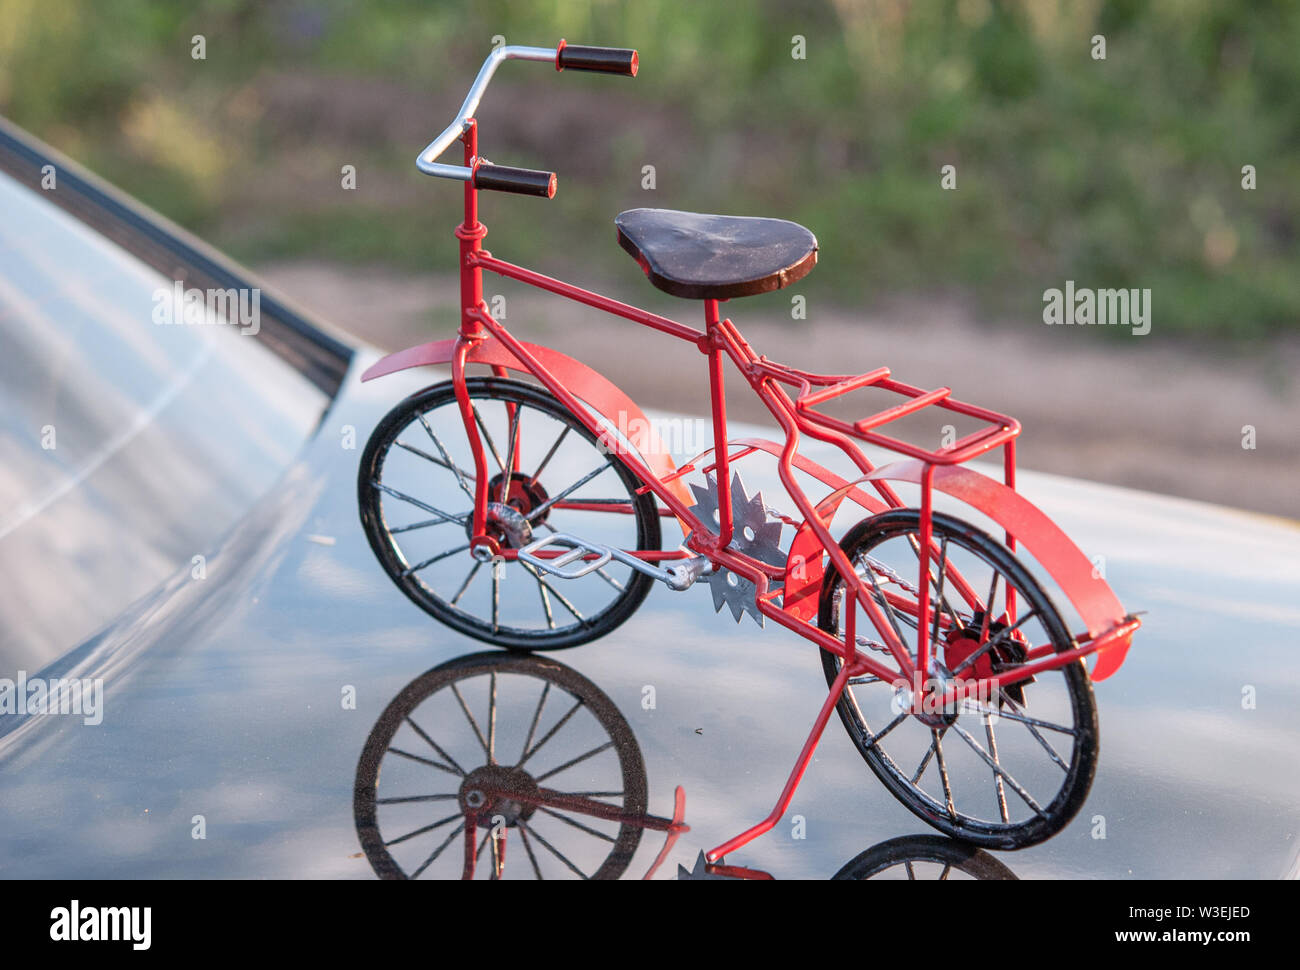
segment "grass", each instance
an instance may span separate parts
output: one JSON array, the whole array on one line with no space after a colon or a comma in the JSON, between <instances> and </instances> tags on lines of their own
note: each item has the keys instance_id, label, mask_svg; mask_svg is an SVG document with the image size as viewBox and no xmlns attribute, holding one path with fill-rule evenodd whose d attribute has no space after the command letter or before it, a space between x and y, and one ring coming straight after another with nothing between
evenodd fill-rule
<instances>
[{"instance_id":1,"label":"grass","mask_svg":"<svg viewBox=\"0 0 1300 970\"><path fill-rule=\"evenodd\" d=\"M851 0L709 4L655 0L620 5L600 0L445 3L390 0L381 6L290 0L199 0L190 4L121 0L9 0L0 10L0 111L241 259L324 258L419 268L449 264L445 225L456 217L456 192L413 173L410 157L451 112L497 33L514 43L551 44L558 40L638 46L643 70L636 80L531 73L536 65L508 65L491 93L561 120L566 137L535 124L493 133L503 160L559 168L562 192L552 204L513 199L484 202L512 257L558 272L579 257L600 269L626 258L613 247L609 221L619 209L641 205L778 215L802 222L819 234L823 259L806 286L812 295L852 303L885 294L962 289L992 316L1039 316L1043 290L1073 278L1083 287L1151 287L1157 332L1249 340L1295 329L1300 316L1300 274L1295 273L1300 202L1300 5L1280 2L1039 2ZM339 159L354 161L364 173L357 193L337 192ZM347 93L377 82L393 95L347 111ZM639 189L643 164L656 165L658 189ZM956 166L957 189L939 187L943 165ZM1242 166L1254 165L1257 187L1242 189ZM1099 33L1107 40L1105 61L1090 56ZM198 33L206 39L206 60L190 56ZM313 101L293 80L332 94ZM791 56L802 36L806 57Z\"/></svg>"}]
</instances>

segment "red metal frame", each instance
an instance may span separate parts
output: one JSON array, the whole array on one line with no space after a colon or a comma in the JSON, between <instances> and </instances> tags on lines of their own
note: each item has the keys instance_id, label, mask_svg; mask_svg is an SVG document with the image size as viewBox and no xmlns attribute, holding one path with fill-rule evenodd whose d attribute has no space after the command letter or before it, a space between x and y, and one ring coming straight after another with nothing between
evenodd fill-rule
<instances>
[{"instance_id":1,"label":"red metal frame","mask_svg":"<svg viewBox=\"0 0 1300 970\"><path fill-rule=\"evenodd\" d=\"M844 661L774 809L765 820L706 854L711 863L770 829L785 812L848 678L870 673L895 683L900 677L919 686L930 663L929 596L933 491L938 488L983 511L1005 528L1008 547L1022 541L1060 585L1088 625L1074 650L1054 654L1050 646L1031 649L1027 666L1016 668L1015 678L1060 667L1097 653L1096 680L1117 670L1139 621L1128 615L1082 554L1049 519L1015 493L1015 440L1021 425L1012 417L952 399L949 387L926 390L893 379L887 367L856 375L822 375L795 369L755 354L731 321L720 316L718 300L704 300L705 326L700 330L496 258L481 246L488 229L478 221L477 191L472 177L464 185L464 220L458 227L461 307L458 337L392 354L366 371L363 380L427 363L450 363L457 402L473 453L476 485L472 545L509 560L516 550L501 548L486 529L487 457L471 409L465 374L467 364L486 364L500 375L511 369L529 373L617 455L682 525L688 550L755 583L758 611ZM619 412L645 418L633 402L600 375L562 354L518 340L492 316L483 298L482 272L487 270L695 344L707 358L715 448L708 470L717 472L720 521L716 527L695 517L681 477L695 462L675 470L662 447L630 447L610 434L579 400L607 417ZM920 485L920 552L916 662L828 530L835 509L846 495L871 512L904 506L889 479ZM791 552L810 575L796 582L788 567L773 566L732 549L731 462L758 449L775 455L781 481L803 518ZM815 626L816 593L826 568L843 576L890 653L894 667L858 650L851 625L843 641ZM784 443L745 439L738 455L729 452L723 363L730 360L784 430ZM880 432L882 426L930 406L982 421L985 426L947 446L929 450ZM817 410L832 399L869 386L901 396L902 402L851 423ZM848 483L797 454L802 435L837 445L860 471L862 478ZM1003 453L1003 484L959 466L1000 447ZM815 507L793 475L796 467L833 486L833 493ZM912 459L877 469L865 456L857 441L880 446ZM998 677L964 681L948 691L945 702L994 689ZM465 166L477 167L477 124L470 120L463 135ZM975 609L980 598L959 575L949 574L957 592ZM650 562L690 554L682 551L628 550ZM1007 607L1014 623L1014 592L1009 590ZM913 704L921 704L923 691L916 689ZM870 485L879 499L862 490Z\"/></svg>"}]
</instances>

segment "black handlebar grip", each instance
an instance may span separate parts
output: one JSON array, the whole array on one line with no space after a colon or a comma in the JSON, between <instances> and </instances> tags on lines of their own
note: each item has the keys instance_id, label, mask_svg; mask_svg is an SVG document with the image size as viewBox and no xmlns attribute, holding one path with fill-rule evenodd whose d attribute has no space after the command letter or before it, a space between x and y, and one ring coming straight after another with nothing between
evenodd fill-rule
<instances>
[{"instance_id":1,"label":"black handlebar grip","mask_svg":"<svg viewBox=\"0 0 1300 970\"><path fill-rule=\"evenodd\" d=\"M558 49L556 63L557 70L567 69L609 73L632 77L636 75L638 68L638 56L636 50L571 45L567 45L562 41Z\"/></svg>"},{"instance_id":2,"label":"black handlebar grip","mask_svg":"<svg viewBox=\"0 0 1300 970\"><path fill-rule=\"evenodd\" d=\"M547 198L552 198L556 192L557 180L555 173L487 164L481 164L474 169L474 186L479 189L501 191Z\"/></svg>"}]
</instances>

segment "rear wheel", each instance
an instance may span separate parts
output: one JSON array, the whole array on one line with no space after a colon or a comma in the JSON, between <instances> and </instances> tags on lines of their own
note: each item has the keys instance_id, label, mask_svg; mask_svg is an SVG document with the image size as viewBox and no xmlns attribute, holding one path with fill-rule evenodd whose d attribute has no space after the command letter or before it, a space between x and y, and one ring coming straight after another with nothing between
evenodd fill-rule
<instances>
[{"instance_id":1,"label":"rear wheel","mask_svg":"<svg viewBox=\"0 0 1300 970\"><path fill-rule=\"evenodd\" d=\"M389 577L411 600L440 621L472 637L506 648L544 650L575 646L603 636L625 621L645 598L654 580L615 561L581 578L567 580L545 575L518 560L484 564L469 556L475 484L473 460L451 381L424 389L398 404L377 426L362 455L357 487L361 521L372 548ZM487 456L490 477L488 530L504 548L516 548L551 533L565 532L624 550L660 550L661 534L657 504L652 494L635 494L641 483L571 412L545 390L516 381L493 377L467 379L467 387Z\"/></svg>"},{"instance_id":2,"label":"rear wheel","mask_svg":"<svg viewBox=\"0 0 1300 970\"><path fill-rule=\"evenodd\" d=\"M909 691L898 687L902 679L866 675L850 679L836 707L849 736L875 774L913 813L944 833L981 846L1012 849L1039 843L1062 829L1082 807L1094 775L1098 745L1097 718L1091 684L1081 661L1016 682L1013 674L1028 650L1047 644L1060 653L1075 645L1047 594L1008 549L978 529L953 517L934 513L928 631L935 678L942 684L1000 675L1003 684L991 695L952 710L913 714ZM919 512L902 508L871 517L851 529L840 545L914 658L918 635ZM823 585L819 619L820 628L843 638L847 613L843 578L832 570ZM860 604L852 599L859 649L883 663L894 664ZM828 685L839 674L841 658L821 653ZM1015 618L1009 616L1007 590L1014 590Z\"/></svg>"}]
</instances>

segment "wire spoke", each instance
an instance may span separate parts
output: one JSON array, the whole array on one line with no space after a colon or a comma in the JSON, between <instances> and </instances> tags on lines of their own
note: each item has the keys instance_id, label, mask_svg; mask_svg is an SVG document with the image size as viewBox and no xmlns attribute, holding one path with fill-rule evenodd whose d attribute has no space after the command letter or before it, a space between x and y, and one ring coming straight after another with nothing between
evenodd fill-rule
<instances>
[{"instance_id":1,"label":"wire spoke","mask_svg":"<svg viewBox=\"0 0 1300 970\"><path fill-rule=\"evenodd\" d=\"M454 597L450 600L449 605L455 607L466 591L474 577L482 566L482 562L476 560L463 583Z\"/></svg>"},{"instance_id":2,"label":"wire spoke","mask_svg":"<svg viewBox=\"0 0 1300 970\"><path fill-rule=\"evenodd\" d=\"M455 793L448 793L444 794L435 794L415 796L409 796L376 798L375 804L397 804L452 800L458 799L459 795Z\"/></svg>"},{"instance_id":3,"label":"wire spoke","mask_svg":"<svg viewBox=\"0 0 1300 970\"><path fill-rule=\"evenodd\" d=\"M1026 622L1037 615L1037 610L1031 610L1011 625L1002 630L984 643L963 660L952 672L954 676L958 675L1002 640L1019 628Z\"/></svg>"},{"instance_id":4,"label":"wire spoke","mask_svg":"<svg viewBox=\"0 0 1300 970\"><path fill-rule=\"evenodd\" d=\"M494 562L492 568L491 624L493 634L497 633L499 629L500 594L501 577L503 570L502 563Z\"/></svg>"},{"instance_id":5,"label":"wire spoke","mask_svg":"<svg viewBox=\"0 0 1300 970\"><path fill-rule=\"evenodd\" d=\"M543 688L531 723L521 751L520 759L515 767L520 767L527 755L540 720L545 703L549 694L551 683L544 680Z\"/></svg>"},{"instance_id":6,"label":"wire spoke","mask_svg":"<svg viewBox=\"0 0 1300 970\"><path fill-rule=\"evenodd\" d=\"M985 603L983 620L980 633L980 639L983 641L987 639L989 628L993 614L994 605L998 581L1000 574L996 568L994 568L990 586L989 596Z\"/></svg>"},{"instance_id":7,"label":"wire spoke","mask_svg":"<svg viewBox=\"0 0 1300 970\"><path fill-rule=\"evenodd\" d=\"M557 451L560 445L571 429L570 425L565 425L560 434L550 448L531 477L535 480L539 478L543 470Z\"/></svg>"},{"instance_id":8,"label":"wire spoke","mask_svg":"<svg viewBox=\"0 0 1300 970\"><path fill-rule=\"evenodd\" d=\"M523 764L527 761L550 740L577 711L585 705L580 697L575 703L537 743L534 747L527 751L515 767L522 768Z\"/></svg>"},{"instance_id":9,"label":"wire spoke","mask_svg":"<svg viewBox=\"0 0 1300 970\"><path fill-rule=\"evenodd\" d=\"M442 457L447 467L453 471L462 490L473 500L475 495L468 485L467 480L473 481L475 476L461 470L451 458L449 453L426 420L422 413L419 418L427 433Z\"/></svg>"},{"instance_id":10,"label":"wire spoke","mask_svg":"<svg viewBox=\"0 0 1300 970\"><path fill-rule=\"evenodd\" d=\"M519 828L520 837L536 877L540 881L545 881L543 876L527 836L527 830L522 824Z\"/></svg>"},{"instance_id":11,"label":"wire spoke","mask_svg":"<svg viewBox=\"0 0 1300 970\"><path fill-rule=\"evenodd\" d=\"M463 777L466 773L456 760L440 747L408 714L404 719L409 726L428 744L434 749L436 753L448 763Z\"/></svg>"},{"instance_id":12,"label":"wire spoke","mask_svg":"<svg viewBox=\"0 0 1300 970\"><path fill-rule=\"evenodd\" d=\"M938 744L947 729L946 725L942 730L936 729L932 729L932 742L926 754L911 779L911 785L916 786L935 754Z\"/></svg>"},{"instance_id":13,"label":"wire spoke","mask_svg":"<svg viewBox=\"0 0 1300 970\"><path fill-rule=\"evenodd\" d=\"M549 498L544 502L529 512L526 518L531 522L544 513L557 502L562 500L612 466L615 458L612 457L602 465L585 475L556 495Z\"/></svg>"},{"instance_id":14,"label":"wire spoke","mask_svg":"<svg viewBox=\"0 0 1300 970\"><path fill-rule=\"evenodd\" d=\"M476 421L493 456L502 472L506 472L506 467L486 426L476 406L471 403L471 407Z\"/></svg>"},{"instance_id":15,"label":"wire spoke","mask_svg":"<svg viewBox=\"0 0 1300 970\"><path fill-rule=\"evenodd\" d=\"M586 880L590 878L553 846L539 833L534 829L529 828L521 818L519 825L524 830L531 832L538 843L548 850L568 868L580 878Z\"/></svg>"},{"instance_id":16,"label":"wire spoke","mask_svg":"<svg viewBox=\"0 0 1300 970\"><path fill-rule=\"evenodd\" d=\"M516 456L521 424L522 407L515 403L513 409L508 405L506 411L510 412L509 424L507 457L509 461L510 467L502 486L507 490L516 468ZM501 500L505 500L504 495Z\"/></svg>"},{"instance_id":17,"label":"wire spoke","mask_svg":"<svg viewBox=\"0 0 1300 970\"><path fill-rule=\"evenodd\" d=\"M469 550L470 545L467 543L462 545L435 555L419 563L409 567L401 573L404 576L408 576L434 563L452 556Z\"/></svg>"},{"instance_id":18,"label":"wire spoke","mask_svg":"<svg viewBox=\"0 0 1300 970\"><path fill-rule=\"evenodd\" d=\"M418 878L438 857L442 852L465 828L465 822L462 820L461 824L453 831L444 840L416 870L411 873L410 878L413 879Z\"/></svg>"},{"instance_id":19,"label":"wire spoke","mask_svg":"<svg viewBox=\"0 0 1300 970\"><path fill-rule=\"evenodd\" d=\"M1037 814L1043 818L1047 818L1046 814L1028 792L1007 772L989 756L973 737L959 725L955 722L950 726L956 730L977 755L997 774L1002 777L1017 795Z\"/></svg>"},{"instance_id":20,"label":"wire spoke","mask_svg":"<svg viewBox=\"0 0 1300 970\"><path fill-rule=\"evenodd\" d=\"M535 777L535 781L539 783L550 777L559 773L608 749L613 747L614 742L612 739L586 752L543 774Z\"/></svg>"},{"instance_id":21,"label":"wire spoke","mask_svg":"<svg viewBox=\"0 0 1300 970\"><path fill-rule=\"evenodd\" d=\"M1039 727L1072 736L1077 736L1078 730L1015 712L1009 712L1004 709L1000 711L977 703L972 706L979 713L1001 717L1033 727ZM1016 706L1015 702L1000 691L1006 703Z\"/></svg>"},{"instance_id":22,"label":"wire spoke","mask_svg":"<svg viewBox=\"0 0 1300 970\"><path fill-rule=\"evenodd\" d=\"M878 734L872 735L870 742L866 745L864 750L874 747L899 724L906 720L910 712L905 710L899 714L883 729Z\"/></svg>"},{"instance_id":23,"label":"wire spoke","mask_svg":"<svg viewBox=\"0 0 1300 970\"><path fill-rule=\"evenodd\" d=\"M496 765L495 745L497 718L497 691L498 687L496 670L491 670L490 675L489 709L488 728L488 746L489 764Z\"/></svg>"},{"instance_id":24,"label":"wire spoke","mask_svg":"<svg viewBox=\"0 0 1300 970\"><path fill-rule=\"evenodd\" d=\"M897 638L904 646L905 651L908 639L904 637L898 623L897 618L892 607L888 602L876 579L874 572L870 565L858 557L867 572L867 577L871 583L876 599L883 609ZM856 597L852 597L852 608L856 610ZM849 599L846 585L846 600Z\"/></svg>"},{"instance_id":25,"label":"wire spoke","mask_svg":"<svg viewBox=\"0 0 1300 970\"><path fill-rule=\"evenodd\" d=\"M485 754L490 757L490 750L486 739L477 722L460 692L458 685L454 682L451 682L450 687L473 730Z\"/></svg>"},{"instance_id":26,"label":"wire spoke","mask_svg":"<svg viewBox=\"0 0 1300 970\"><path fill-rule=\"evenodd\" d=\"M443 520L464 525L469 517L469 513L458 515L446 513L431 505L388 486L377 480L372 480L372 486L397 499L413 505Z\"/></svg>"},{"instance_id":27,"label":"wire spoke","mask_svg":"<svg viewBox=\"0 0 1300 970\"><path fill-rule=\"evenodd\" d=\"M525 563L525 568L531 573L544 590L554 597L578 620L581 625L586 625L588 620L565 596L547 582L535 568Z\"/></svg>"},{"instance_id":28,"label":"wire spoke","mask_svg":"<svg viewBox=\"0 0 1300 970\"><path fill-rule=\"evenodd\" d=\"M952 794L950 779L948 773L940 739L936 728L931 728L936 759L940 774L948 815L952 820L956 822L956 812Z\"/></svg>"},{"instance_id":29,"label":"wire spoke","mask_svg":"<svg viewBox=\"0 0 1300 970\"><path fill-rule=\"evenodd\" d=\"M541 811L581 831L612 844L618 840L614 837L578 822L546 806L538 806Z\"/></svg>"},{"instance_id":30,"label":"wire spoke","mask_svg":"<svg viewBox=\"0 0 1300 970\"><path fill-rule=\"evenodd\" d=\"M389 847L399 844L408 840L436 829L461 817L460 813L458 812L438 821L417 829L404 835L391 840L388 840L383 843L385 847Z\"/></svg>"},{"instance_id":31,"label":"wire spoke","mask_svg":"<svg viewBox=\"0 0 1300 970\"><path fill-rule=\"evenodd\" d=\"M428 519L402 526L387 528L388 533L392 535L417 529L446 523L451 520L443 518L441 519Z\"/></svg>"},{"instance_id":32,"label":"wire spoke","mask_svg":"<svg viewBox=\"0 0 1300 970\"><path fill-rule=\"evenodd\" d=\"M448 765L442 764L433 760L407 752L401 749L390 746L387 751L399 756L458 776L459 777L464 777L464 773Z\"/></svg>"},{"instance_id":33,"label":"wire spoke","mask_svg":"<svg viewBox=\"0 0 1300 970\"><path fill-rule=\"evenodd\" d=\"M1020 713L1023 709L1011 698L1007 696L1005 691L999 688L999 694L1007 704L1011 705L1017 714L1007 715L1004 710L1001 715L1025 724L1031 734L1045 750L1049 756L1060 768L1068 773L1068 767L1055 750L1036 729L1035 724L1042 724L1046 727L1046 722L1041 722ZM1072 736L1076 736L1076 731L1063 731Z\"/></svg>"},{"instance_id":34,"label":"wire spoke","mask_svg":"<svg viewBox=\"0 0 1300 970\"><path fill-rule=\"evenodd\" d=\"M1006 802L1004 786L1000 776L994 771L993 777L995 792L1001 819L1003 823L1009 823L1009 816ZM989 747L989 752L995 765L1000 764L992 720L987 715L983 718L986 731L986 737Z\"/></svg>"},{"instance_id":35,"label":"wire spoke","mask_svg":"<svg viewBox=\"0 0 1300 970\"><path fill-rule=\"evenodd\" d=\"M936 601L939 607L934 614L933 630L930 640L933 647L937 648L941 611L947 613L955 630L962 630L962 622L948 603L943 593L946 577L946 571L948 563L946 552L949 538L945 531L941 543L939 566L937 581Z\"/></svg>"}]
</instances>

